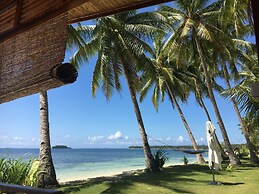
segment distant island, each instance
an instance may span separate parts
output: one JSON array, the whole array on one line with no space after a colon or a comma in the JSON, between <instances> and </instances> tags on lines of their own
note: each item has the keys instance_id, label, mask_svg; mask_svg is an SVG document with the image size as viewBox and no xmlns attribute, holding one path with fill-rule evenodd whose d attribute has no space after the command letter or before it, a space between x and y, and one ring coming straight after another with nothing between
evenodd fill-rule
<instances>
[{"instance_id":1,"label":"distant island","mask_svg":"<svg viewBox=\"0 0 259 194\"><path fill-rule=\"evenodd\" d=\"M56 145L51 148L53 149L72 149L72 148L65 145Z\"/></svg>"},{"instance_id":2,"label":"distant island","mask_svg":"<svg viewBox=\"0 0 259 194\"><path fill-rule=\"evenodd\" d=\"M192 150L193 148L192 146L184 145L182 146L150 146L150 148L157 149L166 149L181 150ZM143 149L143 147L141 146L129 146L129 149ZM209 148L205 145L200 145L198 146L200 150L204 149L208 149Z\"/></svg>"},{"instance_id":3,"label":"distant island","mask_svg":"<svg viewBox=\"0 0 259 194\"><path fill-rule=\"evenodd\" d=\"M173 146L167 145L169 146L150 146L150 148L157 149L172 149L177 151L186 150L193 150L193 146L187 145ZM233 148L237 148L241 149L243 145L244 146L247 146L244 144L231 144ZM208 146L206 145L198 145L198 148L201 150L207 150L208 148ZM143 149L143 146L130 146L127 148L132 149Z\"/></svg>"}]
</instances>

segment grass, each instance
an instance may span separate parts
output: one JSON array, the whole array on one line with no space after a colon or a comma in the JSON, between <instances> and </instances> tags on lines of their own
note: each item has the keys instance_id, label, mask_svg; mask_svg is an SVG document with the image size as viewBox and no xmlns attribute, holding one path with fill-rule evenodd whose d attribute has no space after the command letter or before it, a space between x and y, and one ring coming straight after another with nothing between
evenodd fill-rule
<instances>
[{"instance_id":1,"label":"grass","mask_svg":"<svg viewBox=\"0 0 259 194\"><path fill-rule=\"evenodd\" d=\"M71 184L65 185L60 188L64 193L85 194L97 194L101 193L114 194L131 194L135 193L148 194L154 194L158 193L169 194L177 193L196 194L248 194L252 193L254 194L259 193L259 165L250 164L247 160L243 160L243 166L236 167L229 171L225 170L227 167L227 163L223 164L223 170L215 173L216 181L223 183L220 185L208 185L208 182L212 181L212 174L207 165L199 165L195 164L166 167L162 173L149 174L151 173L143 173L135 175L113 177L113 178L102 177L83 182L76 182Z\"/></svg>"}]
</instances>

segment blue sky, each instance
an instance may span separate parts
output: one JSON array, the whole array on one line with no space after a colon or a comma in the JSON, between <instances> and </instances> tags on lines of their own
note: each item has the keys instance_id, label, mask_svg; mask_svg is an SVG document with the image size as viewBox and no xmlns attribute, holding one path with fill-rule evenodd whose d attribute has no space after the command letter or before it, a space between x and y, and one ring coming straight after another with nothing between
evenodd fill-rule
<instances>
[{"instance_id":1,"label":"blue sky","mask_svg":"<svg viewBox=\"0 0 259 194\"><path fill-rule=\"evenodd\" d=\"M76 148L124 148L133 145L141 145L141 140L137 122L134 111L125 80L122 78L123 87L121 93L114 93L109 103L100 90L94 99L91 94L91 80L95 59L93 59L79 69L79 75L77 80L74 84L68 85L48 91L49 103L51 145L64 144ZM39 148L39 95L36 94L6 103L0 105L0 148L12 147L13 148ZM160 141L168 145L190 145L189 137L176 109L173 109L167 97L160 105L158 114L153 106L150 95L145 99L140 105L146 131L150 139L150 145L161 145ZM187 104L181 104L182 109L197 141L198 144L206 144L205 122L207 121L206 117L203 111L191 96ZM223 99L216 94L218 104L229 135L231 143L244 143L244 138L238 126L238 121L232 105L228 100ZM222 139L215 115L209 100L205 100L220 140ZM67 51L65 61L66 63L71 53Z\"/></svg>"}]
</instances>

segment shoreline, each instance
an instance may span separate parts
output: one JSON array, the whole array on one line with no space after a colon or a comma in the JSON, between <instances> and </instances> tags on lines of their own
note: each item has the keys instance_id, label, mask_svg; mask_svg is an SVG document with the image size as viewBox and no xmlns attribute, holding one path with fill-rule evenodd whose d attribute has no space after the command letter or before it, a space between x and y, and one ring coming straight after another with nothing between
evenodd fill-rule
<instances>
[{"instance_id":1,"label":"shoreline","mask_svg":"<svg viewBox=\"0 0 259 194\"><path fill-rule=\"evenodd\" d=\"M127 167L129 168L117 169L113 169L109 171L103 172L104 171L90 172L84 174L80 174L72 173L71 176L67 177L57 177L58 182L62 185L84 182L103 179L108 180L121 177L126 176L143 173L146 170L143 168L137 168ZM177 165L184 165L183 162L179 162L175 163L176 162L172 163L165 164L163 168L164 168ZM190 164L194 163L195 162L190 162Z\"/></svg>"}]
</instances>

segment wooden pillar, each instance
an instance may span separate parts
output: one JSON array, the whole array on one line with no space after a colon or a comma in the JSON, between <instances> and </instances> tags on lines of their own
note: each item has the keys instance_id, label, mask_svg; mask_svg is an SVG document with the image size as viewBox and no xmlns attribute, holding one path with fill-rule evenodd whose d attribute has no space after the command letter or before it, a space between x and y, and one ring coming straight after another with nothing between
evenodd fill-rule
<instances>
[{"instance_id":1,"label":"wooden pillar","mask_svg":"<svg viewBox=\"0 0 259 194\"><path fill-rule=\"evenodd\" d=\"M253 16L254 24L255 32L255 36L257 48L258 57L259 55L259 1L257 0L251 0L252 6Z\"/></svg>"}]
</instances>

